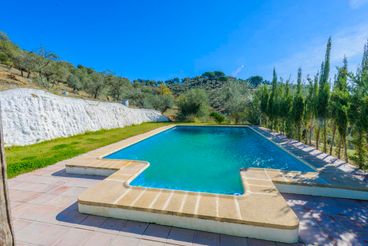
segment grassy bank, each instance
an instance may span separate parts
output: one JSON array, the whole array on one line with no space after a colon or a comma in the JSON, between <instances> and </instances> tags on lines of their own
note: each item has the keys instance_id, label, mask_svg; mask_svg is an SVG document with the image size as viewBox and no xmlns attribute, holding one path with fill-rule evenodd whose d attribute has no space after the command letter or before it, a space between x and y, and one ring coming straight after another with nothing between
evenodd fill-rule
<instances>
[{"instance_id":1,"label":"grassy bank","mask_svg":"<svg viewBox=\"0 0 368 246\"><path fill-rule=\"evenodd\" d=\"M139 134L149 131L162 126L170 124L171 123L145 123L138 125L130 126L123 128L96 131L64 138L60 138L31 145L19 147L11 147L5 149L7 164L7 168L8 178L14 177L20 174L24 173L53 164L59 161L64 160L95 149L130 137Z\"/></svg>"}]
</instances>

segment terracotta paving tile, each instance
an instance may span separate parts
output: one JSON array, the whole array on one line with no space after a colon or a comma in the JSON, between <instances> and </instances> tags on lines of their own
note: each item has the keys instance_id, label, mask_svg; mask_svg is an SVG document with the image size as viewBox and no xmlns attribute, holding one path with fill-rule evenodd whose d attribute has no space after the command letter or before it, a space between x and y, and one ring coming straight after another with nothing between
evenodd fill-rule
<instances>
[{"instance_id":1,"label":"terracotta paving tile","mask_svg":"<svg viewBox=\"0 0 368 246\"><path fill-rule=\"evenodd\" d=\"M23 205L20 210L14 211L13 216L16 218L44 222L48 222L54 220L55 220L55 216L59 210L59 208L53 206L45 205L27 204Z\"/></svg>"},{"instance_id":2,"label":"terracotta paving tile","mask_svg":"<svg viewBox=\"0 0 368 246\"><path fill-rule=\"evenodd\" d=\"M28 225L20 231L17 235L17 240L27 243L30 243L38 245L51 245L57 242L69 229L66 227L61 226L57 225L49 224L35 222L29 225Z\"/></svg>"},{"instance_id":3,"label":"terracotta paving tile","mask_svg":"<svg viewBox=\"0 0 368 246\"><path fill-rule=\"evenodd\" d=\"M71 223L75 225L78 225L82 223L82 221L84 221L88 215L80 213L79 212L77 206L79 206L75 203L70 206L66 208L57 208L59 209L57 213L56 212L56 217L52 218L56 221L54 222L57 223L65 225L70 225Z\"/></svg>"},{"instance_id":4,"label":"terracotta paving tile","mask_svg":"<svg viewBox=\"0 0 368 246\"><path fill-rule=\"evenodd\" d=\"M192 245L193 240L195 232L194 230L185 229L181 228L172 227L167 239L167 243L170 243L178 245Z\"/></svg>"},{"instance_id":5,"label":"terracotta paving tile","mask_svg":"<svg viewBox=\"0 0 368 246\"><path fill-rule=\"evenodd\" d=\"M63 167L60 167L52 169L48 168L50 169L45 168L34 171L32 173L36 175L45 176L50 176L54 173L58 171L63 169Z\"/></svg>"},{"instance_id":6,"label":"terracotta paving tile","mask_svg":"<svg viewBox=\"0 0 368 246\"><path fill-rule=\"evenodd\" d=\"M48 193L51 194L60 195L65 192L69 190L71 187L66 185L62 185L57 187L56 188L49 191Z\"/></svg>"},{"instance_id":7,"label":"terracotta paving tile","mask_svg":"<svg viewBox=\"0 0 368 246\"><path fill-rule=\"evenodd\" d=\"M112 234L96 232L94 232L93 235L91 235L83 245L86 246L97 246L110 245L117 236Z\"/></svg>"},{"instance_id":8,"label":"terracotta paving tile","mask_svg":"<svg viewBox=\"0 0 368 246\"><path fill-rule=\"evenodd\" d=\"M147 228L144 233L143 238L144 239L158 241L166 242L166 240L168 236L171 229L171 227L167 226L160 225L154 224L149 224Z\"/></svg>"},{"instance_id":9,"label":"terracotta paving tile","mask_svg":"<svg viewBox=\"0 0 368 246\"><path fill-rule=\"evenodd\" d=\"M78 187L87 188L100 182L102 181L99 179L87 179L75 178L73 179L69 179L67 182L67 186Z\"/></svg>"},{"instance_id":10,"label":"terracotta paving tile","mask_svg":"<svg viewBox=\"0 0 368 246\"><path fill-rule=\"evenodd\" d=\"M77 199L75 197L71 196L57 195L55 198L51 199L43 204L48 205L64 208L68 207L77 201Z\"/></svg>"},{"instance_id":11,"label":"terracotta paving tile","mask_svg":"<svg viewBox=\"0 0 368 246\"><path fill-rule=\"evenodd\" d=\"M87 240L87 239L93 235L93 232L91 231L73 228L71 228L53 245L62 246L69 246L80 245L84 244Z\"/></svg>"},{"instance_id":12,"label":"terracotta paving tile","mask_svg":"<svg viewBox=\"0 0 368 246\"><path fill-rule=\"evenodd\" d=\"M11 201L20 202L26 202L43 194L44 193L38 192L28 191L24 191L9 189L10 199Z\"/></svg>"},{"instance_id":13,"label":"terracotta paving tile","mask_svg":"<svg viewBox=\"0 0 368 246\"><path fill-rule=\"evenodd\" d=\"M105 222L107 218L105 217L99 216L89 215L79 224L91 227L99 227Z\"/></svg>"},{"instance_id":14,"label":"terracotta paving tile","mask_svg":"<svg viewBox=\"0 0 368 246\"><path fill-rule=\"evenodd\" d=\"M114 238L111 243L110 246L136 246L138 245L140 240L136 238L123 236L118 236Z\"/></svg>"},{"instance_id":15,"label":"terracotta paving tile","mask_svg":"<svg viewBox=\"0 0 368 246\"><path fill-rule=\"evenodd\" d=\"M262 240L250 238L248 240L248 246L276 246L276 244L275 243L271 241Z\"/></svg>"},{"instance_id":16,"label":"terracotta paving tile","mask_svg":"<svg viewBox=\"0 0 368 246\"><path fill-rule=\"evenodd\" d=\"M168 245L162 242L154 241L146 240L142 239L141 241L140 239L138 246L163 246Z\"/></svg>"},{"instance_id":17,"label":"terracotta paving tile","mask_svg":"<svg viewBox=\"0 0 368 246\"><path fill-rule=\"evenodd\" d=\"M233 236L225 235L220 235L220 246L248 246L247 238Z\"/></svg>"},{"instance_id":18,"label":"terracotta paving tile","mask_svg":"<svg viewBox=\"0 0 368 246\"><path fill-rule=\"evenodd\" d=\"M12 210L17 208L18 207L22 206L24 203L25 202L20 202L10 201L10 205Z\"/></svg>"},{"instance_id":19,"label":"terracotta paving tile","mask_svg":"<svg viewBox=\"0 0 368 246\"><path fill-rule=\"evenodd\" d=\"M34 246L34 244L27 243L16 240L15 241L15 245L20 246Z\"/></svg>"},{"instance_id":20,"label":"terracotta paving tile","mask_svg":"<svg viewBox=\"0 0 368 246\"><path fill-rule=\"evenodd\" d=\"M32 221L20 219L14 219L12 224L15 232L16 234L22 230L23 228L32 223Z\"/></svg>"},{"instance_id":21,"label":"terracotta paving tile","mask_svg":"<svg viewBox=\"0 0 368 246\"><path fill-rule=\"evenodd\" d=\"M212 233L200 231L196 231L193 241L193 245L197 246L202 245L220 246L220 238L219 234Z\"/></svg>"},{"instance_id":22,"label":"terracotta paving tile","mask_svg":"<svg viewBox=\"0 0 368 246\"><path fill-rule=\"evenodd\" d=\"M40 184L59 185L65 182L63 182L63 181L51 176L47 176L33 175L31 172L30 174L24 175L19 176L13 179L11 179L12 183L12 185L19 184L19 182L27 182Z\"/></svg>"},{"instance_id":23,"label":"terracotta paving tile","mask_svg":"<svg viewBox=\"0 0 368 246\"><path fill-rule=\"evenodd\" d=\"M308 245L327 245L327 244L332 242L333 238L329 237L328 233L322 230L321 229L319 226L309 226L306 228L300 228L299 231L299 236L302 242L303 242Z\"/></svg>"},{"instance_id":24,"label":"terracotta paving tile","mask_svg":"<svg viewBox=\"0 0 368 246\"><path fill-rule=\"evenodd\" d=\"M122 219L106 218L106 219L99 228L100 230L112 233L118 233L124 230L127 221Z\"/></svg>"},{"instance_id":25,"label":"terracotta paving tile","mask_svg":"<svg viewBox=\"0 0 368 246\"><path fill-rule=\"evenodd\" d=\"M58 196L54 194L50 194L45 193L41 194L41 195L34 198L28 201L28 203L34 204L38 204L41 205L46 204L53 199L57 198Z\"/></svg>"},{"instance_id":26,"label":"terracotta paving tile","mask_svg":"<svg viewBox=\"0 0 368 246\"><path fill-rule=\"evenodd\" d=\"M128 236L138 237L141 238L142 236L149 224L144 222L132 221L127 221L127 222L122 229L121 234Z\"/></svg>"},{"instance_id":27,"label":"terracotta paving tile","mask_svg":"<svg viewBox=\"0 0 368 246\"><path fill-rule=\"evenodd\" d=\"M290 243L292 244L284 243L276 242L274 243L278 246L305 246L305 244L300 242L296 243Z\"/></svg>"},{"instance_id":28,"label":"terracotta paving tile","mask_svg":"<svg viewBox=\"0 0 368 246\"><path fill-rule=\"evenodd\" d=\"M64 196L69 196L78 197L80 193L81 193L87 189L84 187L72 187L74 186L70 187L68 185L68 187L65 191L60 194Z\"/></svg>"}]
</instances>

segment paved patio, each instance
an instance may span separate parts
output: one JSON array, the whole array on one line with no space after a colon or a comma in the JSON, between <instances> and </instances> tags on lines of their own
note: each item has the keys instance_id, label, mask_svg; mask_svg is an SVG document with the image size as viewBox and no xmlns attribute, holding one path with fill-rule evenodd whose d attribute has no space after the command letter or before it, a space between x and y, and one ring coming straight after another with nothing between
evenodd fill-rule
<instances>
[{"instance_id":1,"label":"paved patio","mask_svg":"<svg viewBox=\"0 0 368 246\"><path fill-rule=\"evenodd\" d=\"M92 176L71 175L65 173L65 162L61 162L52 166L19 176L9 181L9 186L16 240L19 245L131 245L251 245L285 245L278 243L224 235L145 223L107 218L82 214L78 212L76 203L78 195L87 188L101 181L100 177ZM364 201L297 195L283 194L288 203L299 217L300 223L299 235L301 244L356 245L368 245L368 202Z\"/></svg>"}]
</instances>

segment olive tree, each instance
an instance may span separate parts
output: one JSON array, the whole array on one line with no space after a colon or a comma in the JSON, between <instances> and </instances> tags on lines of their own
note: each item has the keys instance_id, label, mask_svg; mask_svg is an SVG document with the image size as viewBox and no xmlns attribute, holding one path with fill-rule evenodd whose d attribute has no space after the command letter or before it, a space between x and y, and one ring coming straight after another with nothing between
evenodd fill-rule
<instances>
[{"instance_id":1,"label":"olive tree","mask_svg":"<svg viewBox=\"0 0 368 246\"><path fill-rule=\"evenodd\" d=\"M186 120L187 120L193 117L196 118L200 118L206 116L208 113L209 106L208 97L206 91L202 89L192 89L179 96L177 103L179 110L179 118Z\"/></svg>"}]
</instances>

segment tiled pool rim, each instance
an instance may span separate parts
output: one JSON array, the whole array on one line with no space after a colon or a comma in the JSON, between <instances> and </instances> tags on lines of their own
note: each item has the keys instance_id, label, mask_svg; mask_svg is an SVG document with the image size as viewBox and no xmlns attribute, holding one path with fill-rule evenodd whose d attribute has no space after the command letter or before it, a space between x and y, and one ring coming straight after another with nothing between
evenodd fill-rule
<instances>
[{"instance_id":1,"label":"tiled pool rim","mask_svg":"<svg viewBox=\"0 0 368 246\"><path fill-rule=\"evenodd\" d=\"M249 207L243 200L244 206L237 209L260 215L252 219L248 217L236 220L218 217L220 207L216 207L218 213L210 216L201 213L183 214L163 209L155 211L150 208L143 208L129 205L121 206L115 203L120 200L99 201L98 193L106 191L97 185L89 189L79 197L78 203L80 211L92 214L119 218L130 219L202 230L225 233L240 236L245 236L284 242L297 242L298 220L293 212L287 205L278 190L301 194L322 195L351 198L353 190L353 198L367 199L367 187L357 187L340 187L332 182L329 183L317 177L321 168L317 168L317 173L284 172L273 170L251 168L241 171L242 180L246 190L245 194L233 199L244 199L249 200L261 197L258 205L271 204L267 211L269 218L265 218L260 212L259 206ZM138 161L107 160L102 158L111 153L176 126L172 125L157 129L99 149L73 159L66 166L68 172L72 173L110 176L102 182L108 183L114 180L114 172L117 177L126 163L134 163L137 167L126 180L120 177L119 181L128 192L156 190L163 193L163 189L132 187L127 183L147 167L147 163ZM218 206L219 200L231 197L231 195L218 195L189 192L175 191L175 193L195 194L205 197L214 197ZM273 216L278 215L278 208L285 208L285 218L273 219ZM250 127L254 130L264 136L261 128ZM137 193L135 200L139 200L142 195ZM259 181L268 184L259 186ZM263 174L263 178L253 178Z\"/></svg>"}]
</instances>

